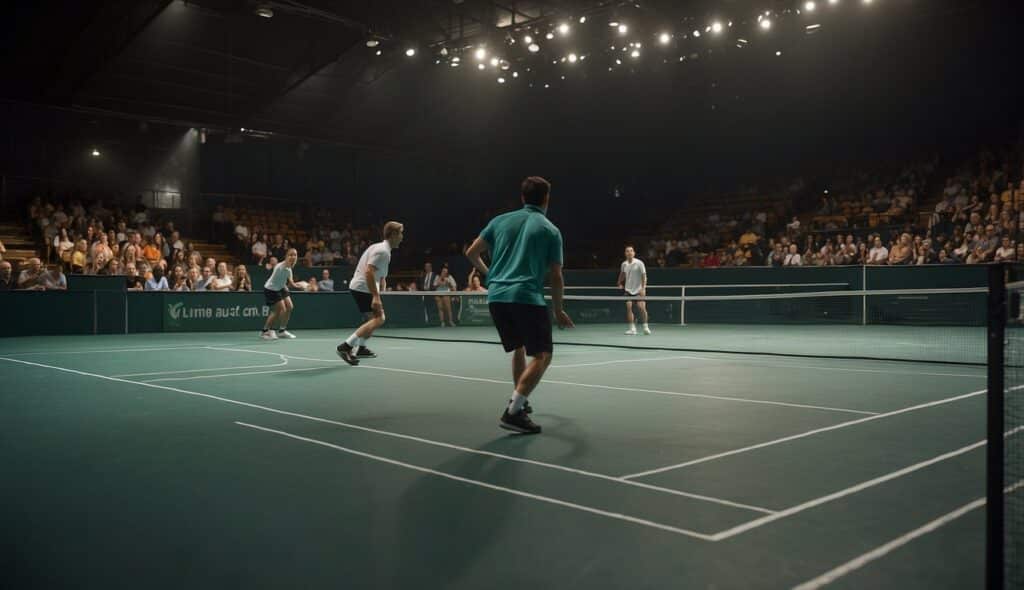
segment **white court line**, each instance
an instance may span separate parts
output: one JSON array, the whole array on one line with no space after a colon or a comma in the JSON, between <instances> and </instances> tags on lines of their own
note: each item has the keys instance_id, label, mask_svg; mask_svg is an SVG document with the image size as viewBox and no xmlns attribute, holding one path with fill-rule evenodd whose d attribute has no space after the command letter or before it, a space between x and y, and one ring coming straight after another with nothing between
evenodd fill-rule
<instances>
[{"instance_id":1,"label":"white court line","mask_svg":"<svg viewBox=\"0 0 1024 590\"><path fill-rule=\"evenodd\" d=\"M40 355L59 354L99 354L111 352L138 352L191 349L206 349L209 345L202 344L194 344L190 345L161 347L136 347L132 348L98 349L61 351L32 351L24 352L0 353L9 356ZM224 346L231 346L235 344L229 343Z\"/></svg>"},{"instance_id":2,"label":"white court line","mask_svg":"<svg viewBox=\"0 0 1024 590\"><path fill-rule=\"evenodd\" d=\"M980 390L969 393L925 403L889 412L866 417L772 440L676 464L637 473L621 476L625 479L630 479L648 476L694 465L786 442L875 420L889 417L921 409L962 400L972 397L986 394L988 390Z\"/></svg>"},{"instance_id":3,"label":"white court line","mask_svg":"<svg viewBox=\"0 0 1024 590\"><path fill-rule=\"evenodd\" d=\"M605 517L695 538L707 541L711 540L711 535L659 523L653 521L591 507L553 498L479 481L363 452L318 440L291 434L286 432L240 422L234 422L238 425L321 446L369 459L459 482L556 505Z\"/></svg>"},{"instance_id":4,"label":"white court line","mask_svg":"<svg viewBox=\"0 0 1024 590\"><path fill-rule=\"evenodd\" d=\"M796 586L793 590L816 590L882 557L915 539L932 532L945 525L987 504L985 497L977 499L923 525L843 564L813 579ZM1012 493L1024 485L1024 480L1020 480L1004 489L1004 494Z\"/></svg>"},{"instance_id":5,"label":"white court line","mask_svg":"<svg viewBox=\"0 0 1024 590\"><path fill-rule=\"evenodd\" d=\"M401 439L467 453L480 455L547 468L650 490L768 514L775 512L765 508L643 483L624 480L613 476L517 457L462 446L338 421L274 408L204 393L146 382L129 380L18 359L0 357L4 361L49 369L116 382L141 386L199 397L282 415L338 426L349 429Z\"/></svg>"},{"instance_id":6,"label":"white court line","mask_svg":"<svg viewBox=\"0 0 1024 590\"><path fill-rule=\"evenodd\" d=\"M980 378L986 378L985 374L980 373L975 374L926 372L879 369L871 369L799 365L757 362L751 359L744 359L738 364L749 364L776 368L857 372L889 374L898 374L932 376ZM636 363L675 360L702 360L732 362L737 362L737 359L726 357L709 357L687 355L681 356L613 360L589 363L578 363L562 365L551 365L550 368L571 368L597 366L628 363Z\"/></svg>"},{"instance_id":7,"label":"white court line","mask_svg":"<svg viewBox=\"0 0 1024 590\"><path fill-rule=\"evenodd\" d=\"M197 375L178 377L151 379L146 381L150 383L176 381L182 381L204 379L211 379L228 378L242 376L281 373L303 372L321 370L327 370L335 367L330 366L271 370L259 371L252 371L210 375Z\"/></svg>"},{"instance_id":8,"label":"white court line","mask_svg":"<svg viewBox=\"0 0 1024 590\"><path fill-rule=\"evenodd\" d=\"M113 377L125 378L130 377L136 377L160 375L175 375L179 374L216 371L247 369L259 368L258 369L286 366L289 360L283 355L278 355L282 362L268 365L257 365L195 369L156 372L127 374L113 375Z\"/></svg>"},{"instance_id":9,"label":"white court line","mask_svg":"<svg viewBox=\"0 0 1024 590\"><path fill-rule=\"evenodd\" d=\"M714 535L716 541L726 539L773 522L852 494L900 477L932 465L966 453L986 445L986 439L955 450L881 476L832 493L745 523L720 532Z\"/></svg>"},{"instance_id":10,"label":"white court line","mask_svg":"<svg viewBox=\"0 0 1024 590\"><path fill-rule=\"evenodd\" d=\"M583 388L588 388L645 393L670 396L717 400L735 402L779 406L813 410L860 414L874 416L877 412L774 401L690 393L638 388L572 382L546 379L544 383ZM502 380L406 369L359 364L358 368L390 372L395 372L460 380L510 385L508 380ZM332 359L324 359L291 355L286 355L289 359L338 363L343 361ZM214 350L222 350L236 352L250 352L256 354L273 354L268 352L242 349L218 347L209 347Z\"/></svg>"}]
</instances>

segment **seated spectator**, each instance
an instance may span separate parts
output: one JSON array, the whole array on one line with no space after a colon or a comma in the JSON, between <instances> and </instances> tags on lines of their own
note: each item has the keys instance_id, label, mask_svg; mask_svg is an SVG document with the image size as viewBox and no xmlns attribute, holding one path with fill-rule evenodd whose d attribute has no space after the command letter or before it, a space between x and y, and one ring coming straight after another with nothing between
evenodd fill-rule
<instances>
[{"instance_id":1,"label":"seated spectator","mask_svg":"<svg viewBox=\"0 0 1024 590\"><path fill-rule=\"evenodd\" d=\"M269 271L273 271L274 267L278 264L278 259L275 257L270 257L269 260L266 260L266 264L264 266L265 269Z\"/></svg>"},{"instance_id":2,"label":"seated spectator","mask_svg":"<svg viewBox=\"0 0 1024 590\"><path fill-rule=\"evenodd\" d=\"M315 277L311 277L306 283L305 292L319 292L319 286Z\"/></svg>"},{"instance_id":3,"label":"seated spectator","mask_svg":"<svg viewBox=\"0 0 1024 590\"><path fill-rule=\"evenodd\" d=\"M786 225L787 231L791 234L798 234L800 230L801 223L797 216L793 216L792 221Z\"/></svg>"},{"instance_id":4,"label":"seated spectator","mask_svg":"<svg viewBox=\"0 0 1024 590\"><path fill-rule=\"evenodd\" d=\"M334 291L334 281L330 277L330 273L329 269L323 269L320 282L319 283L319 287L321 291Z\"/></svg>"},{"instance_id":5,"label":"seated spectator","mask_svg":"<svg viewBox=\"0 0 1024 590\"><path fill-rule=\"evenodd\" d=\"M913 250L910 235L904 232L900 237L898 242L893 247L890 253L888 261L889 265L903 265L913 263Z\"/></svg>"},{"instance_id":6,"label":"seated spectator","mask_svg":"<svg viewBox=\"0 0 1024 590\"><path fill-rule=\"evenodd\" d=\"M161 259L162 257L160 250L153 241L147 240L144 243L142 250L142 257L151 265L155 265L157 261Z\"/></svg>"},{"instance_id":7,"label":"seated spectator","mask_svg":"<svg viewBox=\"0 0 1024 590\"><path fill-rule=\"evenodd\" d=\"M1001 262L1016 261L1016 249L1009 237L1005 236L1001 240L1001 244L994 254L993 262Z\"/></svg>"},{"instance_id":8,"label":"seated spectator","mask_svg":"<svg viewBox=\"0 0 1024 590\"><path fill-rule=\"evenodd\" d=\"M60 230L59 235L54 238L53 247L57 259L69 269L71 260L71 255L75 247L74 242L71 241L67 229L63 227Z\"/></svg>"},{"instance_id":9,"label":"seated spectator","mask_svg":"<svg viewBox=\"0 0 1024 590\"><path fill-rule=\"evenodd\" d=\"M213 271L208 267L203 266L200 271L201 275L198 281L193 284L193 291L205 291L210 290L209 287L213 280Z\"/></svg>"},{"instance_id":10,"label":"seated spectator","mask_svg":"<svg viewBox=\"0 0 1024 590\"><path fill-rule=\"evenodd\" d=\"M146 280L145 285L145 291L166 291L170 289L166 278L163 274L163 269L159 265L155 265L152 270L152 277Z\"/></svg>"},{"instance_id":11,"label":"seated spectator","mask_svg":"<svg viewBox=\"0 0 1024 590\"><path fill-rule=\"evenodd\" d=\"M263 236L255 236L251 247L252 261L256 264L263 264L266 262L266 258L268 254L268 247Z\"/></svg>"},{"instance_id":12,"label":"seated spectator","mask_svg":"<svg viewBox=\"0 0 1024 590\"><path fill-rule=\"evenodd\" d=\"M89 261L88 256L88 244L85 239L81 239L76 243L76 247L71 256L71 272L74 274L84 274Z\"/></svg>"},{"instance_id":13,"label":"seated spectator","mask_svg":"<svg viewBox=\"0 0 1024 590\"><path fill-rule=\"evenodd\" d=\"M6 291L15 290L17 287L16 281L13 276L13 268L10 262L6 261L0 261L0 291Z\"/></svg>"},{"instance_id":14,"label":"seated spectator","mask_svg":"<svg viewBox=\"0 0 1024 590\"><path fill-rule=\"evenodd\" d=\"M41 283L43 275L43 271L41 261L37 258L31 258L26 261L27 267L20 272L17 282L17 289L41 290L46 287Z\"/></svg>"},{"instance_id":15,"label":"seated spectator","mask_svg":"<svg viewBox=\"0 0 1024 590\"><path fill-rule=\"evenodd\" d=\"M226 262L220 262L216 267L216 276L212 278L213 279L206 284L206 289L212 291L230 291L234 282L228 270Z\"/></svg>"},{"instance_id":16,"label":"seated spectator","mask_svg":"<svg viewBox=\"0 0 1024 590\"><path fill-rule=\"evenodd\" d=\"M116 276L122 274L122 267L120 261L115 258L108 262L99 274L110 276Z\"/></svg>"},{"instance_id":17,"label":"seated spectator","mask_svg":"<svg viewBox=\"0 0 1024 590\"><path fill-rule=\"evenodd\" d=\"M784 265L786 256L786 252L781 241L774 244L769 261L771 267L780 267Z\"/></svg>"},{"instance_id":18,"label":"seated spectator","mask_svg":"<svg viewBox=\"0 0 1024 590\"><path fill-rule=\"evenodd\" d=\"M786 255L783 261L783 266L803 266L803 258L799 252L796 244L790 244L788 253Z\"/></svg>"},{"instance_id":19,"label":"seated spectator","mask_svg":"<svg viewBox=\"0 0 1024 590\"><path fill-rule=\"evenodd\" d=\"M183 267L177 265L173 267L171 274L171 279L169 282L170 288L172 291L183 292L191 291L188 280L188 276Z\"/></svg>"},{"instance_id":20,"label":"seated spectator","mask_svg":"<svg viewBox=\"0 0 1024 590\"><path fill-rule=\"evenodd\" d=\"M242 264L238 264L235 269L233 288L234 291L245 292L252 292L252 282L250 277L248 274L246 266Z\"/></svg>"},{"instance_id":21,"label":"seated spectator","mask_svg":"<svg viewBox=\"0 0 1024 590\"><path fill-rule=\"evenodd\" d=\"M142 291L144 288L144 279L138 275L137 267L133 264L125 266L126 289L130 291Z\"/></svg>"},{"instance_id":22,"label":"seated spectator","mask_svg":"<svg viewBox=\"0 0 1024 590\"><path fill-rule=\"evenodd\" d=\"M480 278L479 274L476 273L474 268L474 271L470 273L469 283L466 289L467 292L479 292L486 293L487 289L483 287Z\"/></svg>"},{"instance_id":23,"label":"seated spectator","mask_svg":"<svg viewBox=\"0 0 1024 590\"><path fill-rule=\"evenodd\" d=\"M881 238L876 236L874 239L873 245L868 254L866 264L873 265L883 265L888 264L889 258L889 251L882 243Z\"/></svg>"}]
</instances>

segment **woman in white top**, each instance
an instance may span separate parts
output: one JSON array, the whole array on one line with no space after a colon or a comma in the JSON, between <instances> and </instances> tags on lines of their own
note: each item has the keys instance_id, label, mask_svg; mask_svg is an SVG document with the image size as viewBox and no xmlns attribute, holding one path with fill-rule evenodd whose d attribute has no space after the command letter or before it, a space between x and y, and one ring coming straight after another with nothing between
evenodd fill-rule
<instances>
[{"instance_id":1,"label":"woman in white top","mask_svg":"<svg viewBox=\"0 0 1024 590\"><path fill-rule=\"evenodd\" d=\"M796 244L792 244L789 246L789 250L783 262L783 266L803 266L803 260L799 252Z\"/></svg>"},{"instance_id":2,"label":"woman in white top","mask_svg":"<svg viewBox=\"0 0 1024 590\"><path fill-rule=\"evenodd\" d=\"M263 263L268 251L266 242L260 237L256 237L252 245L251 250L253 257L253 262L257 264L263 264Z\"/></svg>"},{"instance_id":3,"label":"woman in white top","mask_svg":"<svg viewBox=\"0 0 1024 590\"><path fill-rule=\"evenodd\" d=\"M207 286L207 290L216 291L230 291L232 287L233 281L232 276L228 273L227 264L224 262L220 262L217 266L217 275Z\"/></svg>"},{"instance_id":4,"label":"woman in white top","mask_svg":"<svg viewBox=\"0 0 1024 590\"><path fill-rule=\"evenodd\" d=\"M435 300L439 314L441 327L445 327L447 318L447 326L455 327L452 314L451 296L435 296ZM452 292L457 290L457 286L454 278L450 276L448 267L444 266L434 281L433 286L435 292Z\"/></svg>"},{"instance_id":5,"label":"woman in white top","mask_svg":"<svg viewBox=\"0 0 1024 590\"><path fill-rule=\"evenodd\" d=\"M74 244L70 239L66 228L61 228L59 235L54 238L53 246L59 260L63 263L69 265L71 260L71 254L74 249Z\"/></svg>"}]
</instances>

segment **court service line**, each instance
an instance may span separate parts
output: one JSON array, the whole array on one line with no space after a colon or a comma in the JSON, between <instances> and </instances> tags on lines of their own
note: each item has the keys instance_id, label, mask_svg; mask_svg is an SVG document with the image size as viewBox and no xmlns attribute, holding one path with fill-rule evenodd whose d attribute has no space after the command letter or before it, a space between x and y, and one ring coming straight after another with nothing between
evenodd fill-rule
<instances>
[{"instance_id":1,"label":"court service line","mask_svg":"<svg viewBox=\"0 0 1024 590\"><path fill-rule=\"evenodd\" d=\"M644 483L624 480L617 477L535 460L526 459L462 446L454 444L342 422L325 418L288 411L220 396L141 381L135 381L30 361L0 357L0 361L4 361L38 367L116 382L146 387L209 399L263 411L380 435L483 456L557 470L582 476L614 482L620 484L649 490L772 515L774 511L766 508Z\"/></svg>"},{"instance_id":2,"label":"court service line","mask_svg":"<svg viewBox=\"0 0 1024 590\"><path fill-rule=\"evenodd\" d=\"M694 465L795 440L826 432L844 428L871 421L889 417L986 394L987 390L983 389L965 394L933 401L901 409L862 418L816 429L720 453L676 464L622 476L625 479L633 479L661 473Z\"/></svg>"},{"instance_id":3,"label":"court service line","mask_svg":"<svg viewBox=\"0 0 1024 590\"><path fill-rule=\"evenodd\" d=\"M240 376L281 373L305 372L309 371L326 370L336 368L331 366L321 366L319 367L314 367L256 371L252 371L220 374L208 375L197 375L178 377L151 379L147 381L149 383L206 379L211 379L228 378Z\"/></svg>"},{"instance_id":4,"label":"court service line","mask_svg":"<svg viewBox=\"0 0 1024 590\"><path fill-rule=\"evenodd\" d=\"M248 428L254 429L301 441L326 447L346 453L443 478L467 484L568 508L601 516L691 537L707 541L712 540L710 535L619 513L604 510L553 498L467 478L359 451L338 445L281 431L236 421L235 424Z\"/></svg>"},{"instance_id":5,"label":"court service line","mask_svg":"<svg viewBox=\"0 0 1024 590\"><path fill-rule=\"evenodd\" d=\"M187 373L248 369L261 369L284 366L288 365L288 359L283 355L278 354L282 361L280 363L265 365L255 365L228 367L223 367L199 369L192 369L169 371L142 373L113 375L113 377L123 378L162 375L175 375Z\"/></svg>"},{"instance_id":6,"label":"court service line","mask_svg":"<svg viewBox=\"0 0 1024 590\"><path fill-rule=\"evenodd\" d=\"M8 356L42 355L57 354L99 354L111 352L138 352L193 349L205 349L210 345L204 344L194 344L192 345L157 347L148 347L101 349L54 351L34 351L2 353ZM234 344L229 343L224 346L231 346Z\"/></svg>"},{"instance_id":7,"label":"court service line","mask_svg":"<svg viewBox=\"0 0 1024 590\"><path fill-rule=\"evenodd\" d=\"M873 416L878 414L877 412L785 402L691 393L639 388L613 386L546 379L543 383L562 385L581 388L588 388L645 393L670 396L717 400L735 402L779 406L824 411L859 414ZM510 381L494 379L389 367L360 364L358 368L363 369L402 373L460 380L508 385ZM284 355L291 359L335 363L340 363L340 360L305 357L293 355ZM242 349L218 347L209 347L214 350L223 350L235 352L249 352L257 354L274 354L268 352Z\"/></svg>"},{"instance_id":8,"label":"court service line","mask_svg":"<svg viewBox=\"0 0 1024 590\"><path fill-rule=\"evenodd\" d=\"M749 359L744 359L739 363L776 368L793 369L822 370L853 372L931 376L978 378L986 378L985 374L940 373L934 372L901 371L897 370L814 366L808 365L795 365L757 362ZM696 356L673 356L669 357L643 358L639 359L622 359L588 363L579 363L559 365L551 365L550 368L572 368L632 363L652 362L674 360L700 360L737 362L736 359L725 357L720 358Z\"/></svg>"},{"instance_id":9,"label":"court service line","mask_svg":"<svg viewBox=\"0 0 1024 590\"><path fill-rule=\"evenodd\" d=\"M794 590L815 590L829 584L850 573L857 570L920 537L932 532L949 523L981 507L986 505L986 498L982 497L977 499L931 521L845 563L813 579L794 587ZM1024 480L1020 480L1004 489L1004 494L1012 493L1024 485Z\"/></svg>"},{"instance_id":10,"label":"court service line","mask_svg":"<svg viewBox=\"0 0 1024 590\"><path fill-rule=\"evenodd\" d=\"M986 445L986 439L977 442L872 479L857 484L827 495L819 497L767 516L758 518L748 522L717 533L713 535L715 541L723 540L821 505L853 494L914 472L932 465L969 452Z\"/></svg>"}]
</instances>

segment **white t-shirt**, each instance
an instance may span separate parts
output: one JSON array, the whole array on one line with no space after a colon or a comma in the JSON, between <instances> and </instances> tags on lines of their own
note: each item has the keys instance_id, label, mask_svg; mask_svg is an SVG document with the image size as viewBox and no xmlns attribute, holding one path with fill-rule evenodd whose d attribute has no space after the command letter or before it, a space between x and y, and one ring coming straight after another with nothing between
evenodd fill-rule
<instances>
[{"instance_id":1,"label":"white t-shirt","mask_svg":"<svg viewBox=\"0 0 1024 590\"><path fill-rule=\"evenodd\" d=\"M798 253L787 253L783 265L786 266L802 266L802 256Z\"/></svg>"},{"instance_id":2,"label":"white t-shirt","mask_svg":"<svg viewBox=\"0 0 1024 590\"><path fill-rule=\"evenodd\" d=\"M878 262L883 261L888 259L889 253L888 249L883 246L870 248L868 260L870 262Z\"/></svg>"},{"instance_id":3,"label":"white t-shirt","mask_svg":"<svg viewBox=\"0 0 1024 590\"><path fill-rule=\"evenodd\" d=\"M211 285L215 286L222 290L223 289L231 287L232 283L232 279L229 275L228 277L216 277L211 280ZM210 286L207 287L210 288Z\"/></svg>"},{"instance_id":4,"label":"white t-shirt","mask_svg":"<svg viewBox=\"0 0 1024 590\"><path fill-rule=\"evenodd\" d=\"M363 253L358 262L349 285L349 289L366 293L371 293L366 278L367 266L372 265L375 269L375 277L378 282L387 277L391 256L391 246L387 240L370 245Z\"/></svg>"},{"instance_id":5,"label":"white t-shirt","mask_svg":"<svg viewBox=\"0 0 1024 590\"><path fill-rule=\"evenodd\" d=\"M292 277L292 270L284 261L275 265L271 275L264 285L264 288L273 291L279 291L287 287Z\"/></svg>"},{"instance_id":6,"label":"white t-shirt","mask_svg":"<svg viewBox=\"0 0 1024 590\"><path fill-rule=\"evenodd\" d=\"M643 286L643 280L646 275L646 268L644 263L638 258L634 258L632 262L627 261L623 261L620 268L621 273L624 275L624 288L626 292L632 295L637 295Z\"/></svg>"}]
</instances>

